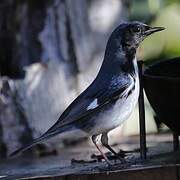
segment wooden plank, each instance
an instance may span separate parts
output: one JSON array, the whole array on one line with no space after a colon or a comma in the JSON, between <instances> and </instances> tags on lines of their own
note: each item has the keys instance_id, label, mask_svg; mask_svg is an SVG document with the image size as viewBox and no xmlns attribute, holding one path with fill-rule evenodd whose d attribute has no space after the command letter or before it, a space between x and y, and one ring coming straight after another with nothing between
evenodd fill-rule
<instances>
[{"instance_id":1,"label":"wooden plank","mask_svg":"<svg viewBox=\"0 0 180 180\"><path fill-rule=\"evenodd\" d=\"M91 178L93 178L93 180L117 180L121 179L132 180L161 180L159 179L166 180L178 180L177 177L176 171L176 167L164 167L160 168L150 169L134 171L129 171L118 173L112 173L108 174L108 173L103 174L91 175Z\"/></svg>"},{"instance_id":2,"label":"wooden plank","mask_svg":"<svg viewBox=\"0 0 180 180\"><path fill-rule=\"evenodd\" d=\"M163 167L150 169L142 170L129 171L121 172L113 172L111 173L107 172L98 174L97 173L89 175L70 175L63 177L51 177L45 179L49 180L92 180L90 179L97 180L118 180L122 179L129 180L161 180L159 179L166 180L178 180L177 169L180 173L180 169L174 166L175 167ZM40 178L34 178L37 180L44 179L44 177Z\"/></svg>"},{"instance_id":3,"label":"wooden plank","mask_svg":"<svg viewBox=\"0 0 180 180\"><path fill-rule=\"evenodd\" d=\"M148 177L148 180L154 180L158 179L167 180L165 179L177 180L180 173L179 167L180 163L180 151L166 153L162 151L167 148L172 144L166 143L163 147L162 143L158 143L157 147L149 148L148 154L149 160L145 161L140 161L139 153L134 153L130 155L126 158L126 163L123 164L117 161L112 162L114 165L110 168L105 162L83 163L71 163L71 159L74 157L85 158L88 154L81 149L81 152L78 151L71 154L67 152L66 148L64 152L62 151L60 156L51 156L37 159L27 158L20 158L5 160L0 162L0 175L9 180L12 179L51 179L58 178L61 180L72 180L70 179L77 180L101 179L114 180L118 179L137 180L135 179L143 180ZM81 156L78 155L81 154Z\"/></svg>"}]
</instances>

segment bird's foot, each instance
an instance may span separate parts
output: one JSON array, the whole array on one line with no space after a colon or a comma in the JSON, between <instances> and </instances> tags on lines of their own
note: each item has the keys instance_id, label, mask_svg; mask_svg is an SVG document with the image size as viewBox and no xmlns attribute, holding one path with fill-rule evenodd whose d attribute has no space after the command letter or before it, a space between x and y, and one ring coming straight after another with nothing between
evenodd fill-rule
<instances>
[{"instance_id":1,"label":"bird's foot","mask_svg":"<svg viewBox=\"0 0 180 180\"><path fill-rule=\"evenodd\" d=\"M109 160L117 160L117 159L121 161L122 163L126 163L126 161L125 156L126 158L128 154L133 153L140 152L140 149L136 149L127 151L120 149L119 152L116 153L116 154L109 152L105 153L105 154ZM92 154L91 158L94 159L95 159L99 162L100 162L105 158L101 155Z\"/></svg>"},{"instance_id":2,"label":"bird's foot","mask_svg":"<svg viewBox=\"0 0 180 180\"><path fill-rule=\"evenodd\" d=\"M126 157L127 156L127 152L123 150L120 149L119 152L118 151L116 155L118 158L122 158L121 159Z\"/></svg>"},{"instance_id":3,"label":"bird's foot","mask_svg":"<svg viewBox=\"0 0 180 180\"><path fill-rule=\"evenodd\" d=\"M84 164L91 163L102 162L103 159L104 161L104 158L102 158L101 161L94 160L81 160L71 159L71 164ZM106 162L109 166L110 166L114 165L107 159L105 159Z\"/></svg>"},{"instance_id":4,"label":"bird's foot","mask_svg":"<svg viewBox=\"0 0 180 180\"><path fill-rule=\"evenodd\" d=\"M122 163L125 163L126 162L124 158L126 156L123 156L123 157L118 154L118 153L115 155L110 152L108 152L105 154L109 161L110 160L115 160L119 159ZM94 159L95 159L99 162L103 162L101 161L105 158L101 155L92 154L91 158ZM113 163L109 163L107 164L111 164Z\"/></svg>"},{"instance_id":5,"label":"bird's foot","mask_svg":"<svg viewBox=\"0 0 180 180\"><path fill-rule=\"evenodd\" d=\"M104 160L106 161L108 165L112 165L113 164L109 161L114 159L112 157L112 155L111 157L109 152L105 154L107 158L105 159L104 158L102 155L98 155L94 154L91 155L91 158L97 162L102 162Z\"/></svg>"},{"instance_id":6,"label":"bird's foot","mask_svg":"<svg viewBox=\"0 0 180 180\"><path fill-rule=\"evenodd\" d=\"M127 157L129 153L130 157L131 155L132 157L133 153L139 153L140 151L139 147L138 149L130 150L127 151L120 149L116 156L119 158L117 159L119 159L123 162L121 163L125 163L126 162L125 157Z\"/></svg>"}]
</instances>

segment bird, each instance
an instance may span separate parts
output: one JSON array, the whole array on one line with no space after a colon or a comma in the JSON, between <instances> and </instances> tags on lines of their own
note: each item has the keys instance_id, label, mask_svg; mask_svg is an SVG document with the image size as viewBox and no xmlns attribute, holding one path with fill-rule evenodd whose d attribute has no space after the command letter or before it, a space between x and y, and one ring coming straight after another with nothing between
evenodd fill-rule
<instances>
[{"instance_id":1,"label":"bird","mask_svg":"<svg viewBox=\"0 0 180 180\"><path fill-rule=\"evenodd\" d=\"M111 33L106 46L104 57L101 67L96 77L86 90L85 90L68 106L58 119L56 123L46 131L43 135L12 153L10 157L14 156L25 151L35 145L46 140L58 135L61 139L90 137L93 143L107 163L112 164L100 147L98 143L101 140L102 145L115 155L118 155L108 143L108 134L110 131L123 124L124 121L128 119L138 101L139 91L139 78L136 54L137 49L140 44L145 38L153 33L164 30L164 27L152 27L139 21L133 21L131 22L123 22Z\"/></svg>"}]
</instances>

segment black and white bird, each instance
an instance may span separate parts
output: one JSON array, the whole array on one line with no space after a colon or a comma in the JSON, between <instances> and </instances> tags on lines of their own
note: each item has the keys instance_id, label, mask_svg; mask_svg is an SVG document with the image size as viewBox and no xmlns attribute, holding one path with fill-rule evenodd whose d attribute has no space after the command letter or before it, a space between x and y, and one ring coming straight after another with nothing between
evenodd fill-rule
<instances>
[{"instance_id":1,"label":"black and white bird","mask_svg":"<svg viewBox=\"0 0 180 180\"><path fill-rule=\"evenodd\" d=\"M108 145L108 132L119 126L129 117L135 106L138 100L139 92L139 86L138 69L136 57L136 51L139 45L146 37L155 32L163 30L163 27L151 27L140 22L127 22L119 25L112 33L107 43L103 63L97 76L87 89L78 96L61 115L56 123L46 132L41 136L26 146L19 149L10 155L12 156L28 149L34 145L54 136L59 136L63 139L72 138L92 137L93 142L104 158L109 163L110 163L107 157L101 150L97 143L100 136L103 145L113 153L117 155L115 151Z\"/></svg>"}]
</instances>

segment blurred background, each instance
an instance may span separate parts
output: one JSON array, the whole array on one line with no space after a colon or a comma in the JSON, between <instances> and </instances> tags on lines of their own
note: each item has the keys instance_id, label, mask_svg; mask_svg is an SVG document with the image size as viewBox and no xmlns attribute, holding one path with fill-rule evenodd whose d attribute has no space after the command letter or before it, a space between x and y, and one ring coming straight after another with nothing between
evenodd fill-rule
<instances>
[{"instance_id":1,"label":"blurred background","mask_svg":"<svg viewBox=\"0 0 180 180\"><path fill-rule=\"evenodd\" d=\"M105 47L109 36L113 29L123 21L136 20L155 26L162 26L166 27L166 31L155 34L144 41L138 51L138 59L144 60L146 65L153 62L167 59L171 57L176 57L180 55L180 14L180 4L179 0L78 0L37 0L1 0L0 3L0 157L3 157L22 145L41 135L52 125L53 125L64 110L92 81L97 74L103 59ZM112 143L117 142L125 136L131 136L138 135L139 131L138 116L138 109L137 107L129 120L122 126L116 129L110 134ZM156 133L160 131L159 126L154 120L154 113L147 101L145 102L146 110L147 133ZM56 140L52 148L57 148L64 145L61 141ZM51 148L47 142L46 149Z\"/></svg>"}]
</instances>

